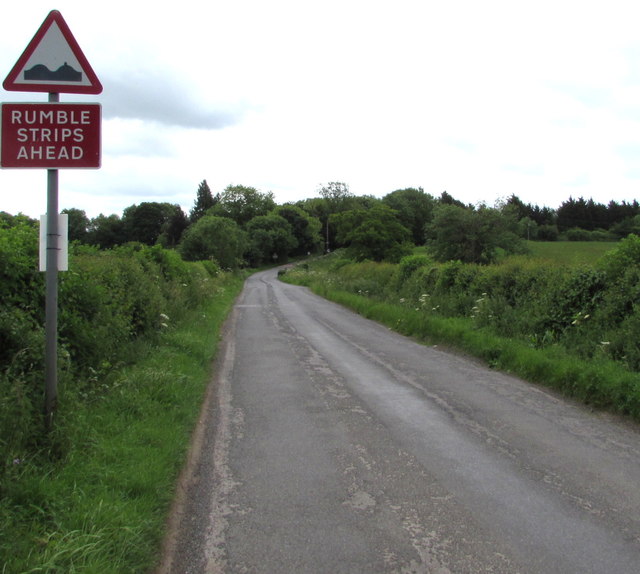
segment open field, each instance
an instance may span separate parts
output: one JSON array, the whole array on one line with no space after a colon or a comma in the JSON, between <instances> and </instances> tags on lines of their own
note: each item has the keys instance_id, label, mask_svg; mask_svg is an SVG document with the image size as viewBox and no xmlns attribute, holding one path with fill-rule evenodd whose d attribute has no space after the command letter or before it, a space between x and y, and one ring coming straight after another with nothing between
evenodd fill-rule
<instances>
[{"instance_id":1,"label":"open field","mask_svg":"<svg viewBox=\"0 0 640 574\"><path fill-rule=\"evenodd\" d=\"M572 265L576 265L589 264L593 263L605 253L614 248L618 244L615 242L580 242L564 241L550 242L528 241L527 245L533 257L543 259L550 260L561 264Z\"/></svg>"}]
</instances>

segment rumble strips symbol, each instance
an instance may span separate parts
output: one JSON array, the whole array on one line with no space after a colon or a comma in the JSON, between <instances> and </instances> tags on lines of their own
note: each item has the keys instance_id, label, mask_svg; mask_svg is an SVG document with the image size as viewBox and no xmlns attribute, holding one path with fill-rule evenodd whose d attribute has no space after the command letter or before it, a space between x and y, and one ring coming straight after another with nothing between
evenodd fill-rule
<instances>
[{"instance_id":1,"label":"rumble strips symbol","mask_svg":"<svg viewBox=\"0 0 640 574\"><path fill-rule=\"evenodd\" d=\"M98 94L102 92L102 86L59 11L53 10L49 14L3 83L4 90L11 91Z\"/></svg>"}]
</instances>

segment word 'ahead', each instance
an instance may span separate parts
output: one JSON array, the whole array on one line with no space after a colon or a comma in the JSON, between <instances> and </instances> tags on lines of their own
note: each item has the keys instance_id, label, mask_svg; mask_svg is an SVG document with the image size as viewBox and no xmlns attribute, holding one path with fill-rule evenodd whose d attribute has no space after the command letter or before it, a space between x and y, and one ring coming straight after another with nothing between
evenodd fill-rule
<instances>
[{"instance_id":1,"label":"word 'ahead'","mask_svg":"<svg viewBox=\"0 0 640 574\"><path fill-rule=\"evenodd\" d=\"M49 169L70 168L99 168L101 157L101 104L85 103L3 103L1 107L1 125L0 168L45 168Z\"/></svg>"}]
</instances>

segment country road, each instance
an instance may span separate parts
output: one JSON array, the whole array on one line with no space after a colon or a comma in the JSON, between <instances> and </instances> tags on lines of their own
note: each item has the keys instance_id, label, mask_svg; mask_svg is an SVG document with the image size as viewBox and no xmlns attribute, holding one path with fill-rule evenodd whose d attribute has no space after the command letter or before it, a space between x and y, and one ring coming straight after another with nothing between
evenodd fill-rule
<instances>
[{"instance_id":1,"label":"country road","mask_svg":"<svg viewBox=\"0 0 640 574\"><path fill-rule=\"evenodd\" d=\"M204 407L167 544L162 573L366 574L379 573L637 574L640 570L640 432L637 426L586 409L518 379L488 369L473 360L417 343L309 293L307 289L279 282L275 269L249 277L227 324L210 393Z\"/></svg>"}]
</instances>

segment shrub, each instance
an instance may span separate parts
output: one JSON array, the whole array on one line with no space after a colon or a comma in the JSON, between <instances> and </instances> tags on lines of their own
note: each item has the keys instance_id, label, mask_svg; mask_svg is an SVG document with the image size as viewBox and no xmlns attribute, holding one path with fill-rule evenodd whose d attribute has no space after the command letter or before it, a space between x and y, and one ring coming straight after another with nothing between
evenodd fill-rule
<instances>
[{"instance_id":1,"label":"shrub","mask_svg":"<svg viewBox=\"0 0 640 574\"><path fill-rule=\"evenodd\" d=\"M171 326L186 312L215 294L211 280L220 270L214 263L186 263L173 251L134 243L108 251L101 251L91 247L74 245L70 257L70 271L59 274L59 304L58 325L61 392L70 400L94 397L102 391L103 382L111 367L130 359L137 338L152 338ZM0 466L0 484L4 472L11 467L10 461L19 458L41 440L44 348L44 281L36 269L37 235L29 224L20 223L17 227L0 229L0 341Z\"/></svg>"},{"instance_id":2,"label":"shrub","mask_svg":"<svg viewBox=\"0 0 640 574\"><path fill-rule=\"evenodd\" d=\"M609 280L614 281L618 279L624 275L629 267L640 265L640 237L633 234L621 240L616 248L604 254L599 263L599 267L604 270Z\"/></svg>"},{"instance_id":3,"label":"shrub","mask_svg":"<svg viewBox=\"0 0 640 574\"><path fill-rule=\"evenodd\" d=\"M542 296L541 305L547 311L542 313L535 328L535 333L553 333L555 338L569 334L569 329L581 322L590 319L601 303L606 285L606 279L604 273L595 269L586 267L573 270L567 274L565 279L549 286Z\"/></svg>"},{"instance_id":4,"label":"shrub","mask_svg":"<svg viewBox=\"0 0 640 574\"><path fill-rule=\"evenodd\" d=\"M410 277L405 283L401 291L401 295L414 301L418 301L422 298L424 303L425 296L430 297L434 294L435 288L439 275L439 264L432 263L423 267L419 267L414 271Z\"/></svg>"},{"instance_id":5,"label":"shrub","mask_svg":"<svg viewBox=\"0 0 640 574\"><path fill-rule=\"evenodd\" d=\"M557 226L553 225L542 225L538 227L537 234L537 239L541 241L557 241L559 238L559 232Z\"/></svg>"},{"instance_id":6,"label":"shrub","mask_svg":"<svg viewBox=\"0 0 640 574\"><path fill-rule=\"evenodd\" d=\"M435 291L439 294L451 291L455 285L457 276L463 267L463 263L460 261L450 261L440 266L437 280L435 286Z\"/></svg>"},{"instance_id":7,"label":"shrub","mask_svg":"<svg viewBox=\"0 0 640 574\"><path fill-rule=\"evenodd\" d=\"M405 286L417 270L430 264L431 260L428 256L420 254L415 254L402 257L396 268L390 288L403 295L405 291Z\"/></svg>"},{"instance_id":8,"label":"shrub","mask_svg":"<svg viewBox=\"0 0 640 574\"><path fill-rule=\"evenodd\" d=\"M591 232L580 228L573 228L566 231L566 237L568 241L591 241Z\"/></svg>"},{"instance_id":9,"label":"shrub","mask_svg":"<svg viewBox=\"0 0 640 574\"><path fill-rule=\"evenodd\" d=\"M634 305L632 313L621 322L618 328L613 331L610 340L600 342L603 349L608 356L623 363L630 369L636 371L640 371L640 346L637 344L640 339L640 305Z\"/></svg>"},{"instance_id":10,"label":"shrub","mask_svg":"<svg viewBox=\"0 0 640 574\"><path fill-rule=\"evenodd\" d=\"M165 281L171 282L182 281L187 281L189 277L189 266L180 256L176 251L162 248L159 244L144 250L144 254L159 267Z\"/></svg>"}]
</instances>

